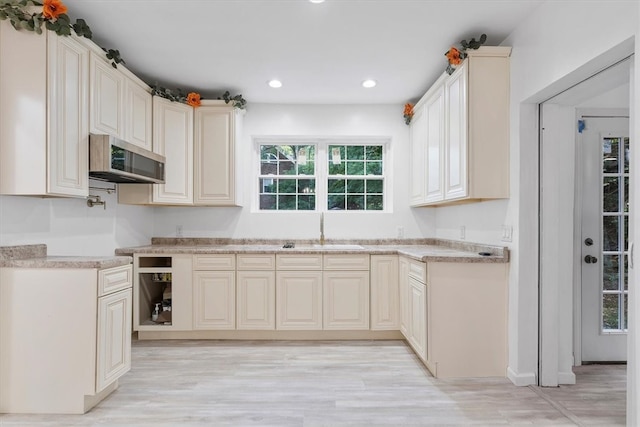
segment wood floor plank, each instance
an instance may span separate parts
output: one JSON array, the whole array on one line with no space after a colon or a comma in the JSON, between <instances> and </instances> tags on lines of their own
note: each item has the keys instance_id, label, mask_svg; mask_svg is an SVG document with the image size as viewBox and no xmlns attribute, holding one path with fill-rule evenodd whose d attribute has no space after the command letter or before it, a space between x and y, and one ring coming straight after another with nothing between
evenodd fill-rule
<instances>
[{"instance_id":1,"label":"wood floor plank","mask_svg":"<svg viewBox=\"0 0 640 427\"><path fill-rule=\"evenodd\" d=\"M461 426L538 425L543 426L604 425L624 425L626 370L623 365L576 368L578 384L551 389L516 387L504 378L439 380L432 377L403 341L181 341L133 341L132 370L120 380L119 389L84 416L50 415L0 415L0 426L125 426L129 427L192 426Z\"/></svg>"}]
</instances>

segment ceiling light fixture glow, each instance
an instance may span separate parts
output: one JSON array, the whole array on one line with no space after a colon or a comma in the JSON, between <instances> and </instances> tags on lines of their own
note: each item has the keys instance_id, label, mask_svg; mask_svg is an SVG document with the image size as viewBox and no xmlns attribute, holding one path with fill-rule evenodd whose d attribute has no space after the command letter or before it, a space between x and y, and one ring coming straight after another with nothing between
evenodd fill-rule
<instances>
[{"instance_id":1,"label":"ceiling light fixture glow","mask_svg":"<svg viewBox=\"0 0 640 427\"><path fill-rule=\"evenodd\" d=\"M282 82L278 80L274 79L269 81L268 84L271 88L278 88L282 87Z\"/></svg>"},{"instance_id":2,"label":"ceiling light fixture glow","mask_svg":"<svg viewBox=\"0 0 640 427\"><path fill-rule=\"evenodd\" d=\"M308 0L312 3L317 3L315 4L322 3L326 0Z\"/></svg>"},{"instance_id":3,"label":"ceiling light fixture glow","mask_svg":"<svg viewBox=\"0 0 640 427\"><path fill-rule=\"evenodd\" d=\"M362 86L365 88L372 88L376 86L377 84L378 83L374 80L370 79L366 80L365 79L362 83Z\"/></svg>"}]
</instances>

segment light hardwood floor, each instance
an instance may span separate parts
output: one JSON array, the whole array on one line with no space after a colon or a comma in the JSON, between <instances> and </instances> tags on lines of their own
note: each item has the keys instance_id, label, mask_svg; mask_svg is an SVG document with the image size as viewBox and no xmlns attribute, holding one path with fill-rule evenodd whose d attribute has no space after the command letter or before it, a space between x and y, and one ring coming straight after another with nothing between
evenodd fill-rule
<instances>
[{"instance_id":1,"label":"light hardwood floor","mask_svg":"<svg viewBox=\"0 0 640 427\"><path fill-rule=\"evenodd\" d=\"M595 425L606 426L625 425L625 366L585 366L576 369L578 385L555 388L515 387L506 378L438 380L430 375L403 341L307 342L279 341L135 341L133 347L133 369L120 380L120 388L86 415L79 416L57 415L0 415L0 426L279 426L394 426L529 425L552 426Z\"/></svg>"}]
</instances>

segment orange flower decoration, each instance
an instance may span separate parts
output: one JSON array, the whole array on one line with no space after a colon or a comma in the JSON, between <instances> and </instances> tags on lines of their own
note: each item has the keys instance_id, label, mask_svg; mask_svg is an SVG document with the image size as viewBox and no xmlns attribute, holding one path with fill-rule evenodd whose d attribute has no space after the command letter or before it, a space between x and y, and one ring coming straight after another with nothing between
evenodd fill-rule
<instances>
[{"instance_id":1,"label":"orange flower decoration","mask_svg":"<svg viewBox=\"0 0 640 427\"><path fill-rule=\"evenodd\" d=\"M406 105L405 103L403 115L406 116L413 116L414 112L413 111L413 106L411 103L407 103Z\"/></svg>"},{"instance_id":2,"label":"orange flower decoration","mask_svg":"<svg viewBox=\"0 0 640 427\"><path fill-rule=\"evenodd\" d=\"M452 48L445 54L450 64L455 65L459 65L462 61L462 60L460 56L460 51L454 47L450 47Z\"/></svg>"},{"instance_id":3,"label":"orange flower decoration","mask_svg":"<svg viewBox=\"0 0 640 427\"><path fill-rule=\"evenodd\" d=\"M44 0L42 13L45 18L50 20L57 19L61 15L67 13L67 7L59 0Z\"/></svg>"},{"instance_id":4,"label":"orange flower decoration","mask_svg":"<svg viewBox=\"0 0 640 427\"><path fill-rule=\"evenodd\" d=\"M191 106L193 107L197 107L201 105L201 98L200 94L193 92L192 92L187 95L186 103Z\"/></svg>"}]
</instances>

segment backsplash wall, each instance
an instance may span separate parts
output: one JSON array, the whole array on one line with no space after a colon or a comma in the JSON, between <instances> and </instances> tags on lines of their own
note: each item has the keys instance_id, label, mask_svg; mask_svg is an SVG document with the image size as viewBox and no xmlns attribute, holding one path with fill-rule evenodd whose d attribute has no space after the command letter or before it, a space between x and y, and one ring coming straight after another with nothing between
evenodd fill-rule
<instances>
[{"instance_id":1,"label":"backsplash wall","mask_svg":"<svg viewBox=\"0 0 640 427\"><path fill-rule=\"evenodd\" d=\"M161 237L176 236L178 226L182 226L182 235L186 237L277 238L302 239L319 238L320 213L316 212L256 212L252 206L257 184L253 136L385 136L391 138L392 184L392 211L383 213L375 212L325 212L325 235L327 239L397 238L399 233L408 238L431 237L435 236L435 209L413 209L408 207L409 161L409 131L402 117L403 105L301 105L249 104L243 120L243 131L238 153L243 171L243 207L197 208L174 207L156 208L155 214L154 235Z\"/></svg>"}]
</instances>

